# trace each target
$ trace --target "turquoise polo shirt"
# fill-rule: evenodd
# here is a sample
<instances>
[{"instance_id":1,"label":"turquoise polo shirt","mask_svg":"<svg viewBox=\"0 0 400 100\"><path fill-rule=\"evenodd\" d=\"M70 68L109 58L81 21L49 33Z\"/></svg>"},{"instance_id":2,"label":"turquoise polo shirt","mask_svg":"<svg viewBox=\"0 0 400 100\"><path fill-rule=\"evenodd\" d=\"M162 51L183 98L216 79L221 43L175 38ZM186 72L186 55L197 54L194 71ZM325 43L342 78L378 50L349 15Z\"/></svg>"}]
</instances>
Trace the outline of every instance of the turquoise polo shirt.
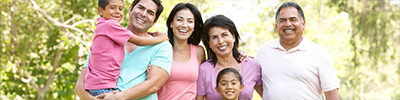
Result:
<instances>
[{"instance_id":1,"label":"turquoise polo shirt","mask_svg":"<svg viewBox=\"0 0 400 100\"><path fill-rule=\"evenodd\" d=\"M117 83L117 87L122 91L126 90L144 81L145 81L147 67L150 65L155 65L163 69L168 72L169 75L172 64L172 57L173 57L171 44L167 41L164 41L164 42L152 45L146 46L140 46L136 48L133 52L129 53L125 52L125 57L122 64L121 69L120 75L119 75ZM145 100L157 100L157 94L155 93L143 98L140 99ZM85 63L84 67L87 67L88 59L87 59ZM91 55L89 53L87 58Z\"/></svg>"}]
</instances>

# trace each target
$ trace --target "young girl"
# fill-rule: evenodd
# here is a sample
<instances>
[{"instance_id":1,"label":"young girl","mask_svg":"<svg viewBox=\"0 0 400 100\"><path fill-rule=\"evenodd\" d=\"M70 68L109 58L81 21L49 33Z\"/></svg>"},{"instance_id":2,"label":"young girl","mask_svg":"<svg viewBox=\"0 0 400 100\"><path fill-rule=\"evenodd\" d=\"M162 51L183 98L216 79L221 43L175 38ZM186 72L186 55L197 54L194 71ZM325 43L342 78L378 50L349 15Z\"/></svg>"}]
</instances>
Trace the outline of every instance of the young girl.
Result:
<instances>
[{"instance_id":1,"label":"young girl","mask_svg":"<svg viewBox=\"0 0 400 100\"><path fill-rule=\"evenodd\" d=\"M95 31L95 35L93 39L92 44L90 48L90 56L88 64L88 70L86 70L85 80L85 89L87 90L94 96L113 91L118 90L116 85L118 76L119 76L122 62L125 55L124 48L124 44L127 42L131 42L139 46L149 45L159 43L168 39L165 33L158 34L158 36L154 37L141 37L137 36L128 30L123 27L119 24L123 16L123 11L124 7L123 0L99 0L98 5L98 12L101 17L97 19L98 22Z\"/></svg>"},{"instance_id":2,"label":"young girl","mask_svg":"<svg viewBox=\"0 0 400 100\"><path fill-rule=\"evenodd\" d=\"M242 78L239 72L233 68L225 68L218 73L217 78L217 83L215 89L218 93L222 96L223 100L238 100L239 92L241 92L243 90L244 86L242 82Z\"/></svg>"}]
</instances>

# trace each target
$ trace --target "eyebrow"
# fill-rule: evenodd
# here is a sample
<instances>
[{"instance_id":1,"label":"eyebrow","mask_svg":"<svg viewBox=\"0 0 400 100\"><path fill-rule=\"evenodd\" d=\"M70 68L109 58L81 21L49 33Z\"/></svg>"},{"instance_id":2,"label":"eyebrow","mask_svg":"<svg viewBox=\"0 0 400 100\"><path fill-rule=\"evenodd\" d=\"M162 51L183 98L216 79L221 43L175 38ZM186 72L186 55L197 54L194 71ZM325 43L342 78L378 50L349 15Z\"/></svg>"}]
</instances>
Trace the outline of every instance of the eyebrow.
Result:
<instances>
[{"instance_id":1,"label":"eyebrow","mask_svg":"<svg viewBox=\"0 0 400 100\"><path fill-rule=\"evenodd\" d=\"M181 16L177 16L176 18L180 18L184 19L185 18ZM192 18L187 18L190 19L194 19Z\"/></svg>"},{"instance_id":2,"label":"eyebrow","mask_svg":"<svg viewBox=\"0 0 400 100\"><path fill-rule=\"evenodd\" d=\"M298 17L289 17L289 19L296 19ZM286 20L288 18L279 18L279 20Z\"/></svg>"}]
</instances>

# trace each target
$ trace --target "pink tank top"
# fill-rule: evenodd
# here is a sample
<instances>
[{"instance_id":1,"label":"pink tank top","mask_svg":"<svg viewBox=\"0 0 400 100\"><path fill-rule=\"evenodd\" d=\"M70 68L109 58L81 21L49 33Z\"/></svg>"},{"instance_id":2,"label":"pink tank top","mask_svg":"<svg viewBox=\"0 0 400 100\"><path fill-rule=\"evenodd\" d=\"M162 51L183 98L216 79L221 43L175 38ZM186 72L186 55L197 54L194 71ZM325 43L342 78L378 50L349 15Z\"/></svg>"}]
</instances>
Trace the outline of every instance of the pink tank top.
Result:
<instances>
[{"instance_id":1,"label":"pink tank top","mask_svg":"<svg viewBox=\"0 0 400 100\"><path fill-rule=\"evenodd\" d=\"M197 87L196 80L197 82L199 63L197 57L196 49L196 45L190 44L191 49L190 50L191 53L190 58L187 62L182 63L173 61L171 70L170 75L167 81L161 88L157 93L158 97L159 100L194 100L196 96L196 89Z\"/></svg>"}]
</instances>

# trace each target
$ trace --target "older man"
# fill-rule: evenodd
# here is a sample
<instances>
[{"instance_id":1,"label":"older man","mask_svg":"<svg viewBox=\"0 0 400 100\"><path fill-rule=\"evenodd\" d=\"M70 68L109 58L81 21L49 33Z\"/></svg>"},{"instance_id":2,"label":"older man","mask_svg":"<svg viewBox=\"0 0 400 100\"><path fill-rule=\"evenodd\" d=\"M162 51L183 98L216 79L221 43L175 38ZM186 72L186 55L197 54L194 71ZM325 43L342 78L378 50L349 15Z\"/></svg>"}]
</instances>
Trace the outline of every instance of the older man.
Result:
<instances>
[{"instance_id":1,"label":"older man","mask_svg":"<svg viewBox=\"0 0 400 100\"><path fill-rule=\"evenodd\" d=\"M302 36L306 23L302 8L297 4L293 2L286 2L281 5L276 13L276 31L279 35L278 39L267 42L262 45L258 51L256 56L260 63L262 68L263 94L263 100L320 100L322 94L324 92L326 100L339 100L338 89L340 85L329 53L326 48L313 42Z\"/></svg>"}]
</instances>

